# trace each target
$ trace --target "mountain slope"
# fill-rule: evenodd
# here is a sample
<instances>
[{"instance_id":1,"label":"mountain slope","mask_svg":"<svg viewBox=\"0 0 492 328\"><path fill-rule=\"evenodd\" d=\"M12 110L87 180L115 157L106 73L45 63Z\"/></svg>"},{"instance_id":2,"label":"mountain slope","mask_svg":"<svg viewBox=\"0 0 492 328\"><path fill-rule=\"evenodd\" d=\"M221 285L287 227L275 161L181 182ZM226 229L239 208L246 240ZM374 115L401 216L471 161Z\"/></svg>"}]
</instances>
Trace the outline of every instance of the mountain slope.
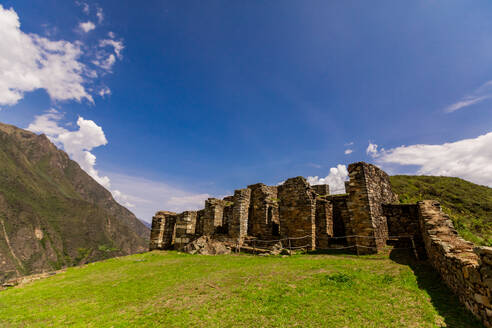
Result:
<instances>
[{"instance_id":1,"label":"mountain slope","mask_svg":"<svg viewBox=\"0 0 492 328\"><path fill-rule=\"evenodd\" d=\"M133 214L114 200L111 194L94 180L63 152L55 147L45 135L39 135L8 125L0 124L0 281L13 276L54 269L121 255L125 255L146 250L149 231Z\"/></svg>"},{"instance_id":2,"label":"mountain slope","mask_svg":"<svg viewBox=\"0 0 492 328\"><path fill-rule=\"evenodd\" d=\"M477 244L492 246L492 188L475 184L458 178L430 176L415 176L398 175L390 177L393 189L399 196L401 203L410 203L425 199L435 199L440 201L444 211L451 217L455 226L462 237Z\"/></svg>"}]
</instances>

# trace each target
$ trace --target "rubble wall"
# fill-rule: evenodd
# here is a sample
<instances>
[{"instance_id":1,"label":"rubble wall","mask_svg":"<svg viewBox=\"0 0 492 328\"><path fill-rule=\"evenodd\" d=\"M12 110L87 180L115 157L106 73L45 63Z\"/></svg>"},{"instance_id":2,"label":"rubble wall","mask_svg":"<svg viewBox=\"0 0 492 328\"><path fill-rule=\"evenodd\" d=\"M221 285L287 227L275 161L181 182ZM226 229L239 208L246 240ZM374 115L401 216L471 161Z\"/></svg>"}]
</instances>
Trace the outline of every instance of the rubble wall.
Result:
<instances>
[{"instance_id":1,"label":"rubble wall","mask_svg":"<svg viewBox=\"0 0 492 328\"><path fill-rule=\"evenodd\" d=\"M291 247L299 247L308 245L308 249L314 249L316 244L315 239L316 235L315 226L316 195L304 177L295 177L287 180L281 185L278 188L280 226L280 233L283 238L294 238L307 237L307 238L291 240Z\"/></svg>"},{"instance_id":2,"label":"rubble wall","mask_svg":"<svg viewBox=\"0 0 492 328\"><path fill-rule=\"evenodd\" d=\"M481 319L486 327L492 327L492 247L476 247L471 243L459 237L449 217L441 211L440 204L435 201L423 201L418 203L420 225L422 229L422 235L429 261L440 274L443 280L458 297L461 302L476 316Z\"/></svg>"}]
</instances>

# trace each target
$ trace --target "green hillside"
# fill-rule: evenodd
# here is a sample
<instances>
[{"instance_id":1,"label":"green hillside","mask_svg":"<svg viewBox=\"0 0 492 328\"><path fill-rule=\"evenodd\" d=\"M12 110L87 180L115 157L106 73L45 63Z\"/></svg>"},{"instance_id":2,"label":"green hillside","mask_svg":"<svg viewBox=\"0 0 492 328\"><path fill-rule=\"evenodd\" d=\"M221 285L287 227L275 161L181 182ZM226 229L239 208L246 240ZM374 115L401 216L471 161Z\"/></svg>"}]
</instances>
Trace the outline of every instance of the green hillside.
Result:
<instances>
[{"instance_id":1,"label":"green hillside","mask_svg":"<svg viewBox=\"0 0 492 328\"><path fill-rule=\"evenodd\" d=\"M63 152L55 147L46 136L36 134L8 125L0 124L0 281L16 276L90 262L120 255L125 255L147 250L149 231L132 213L116 202L108 191L94 180Z\"/></svg>"},{"instance_id":2,"label":"green hillside","mask_svg":"<svg viewBox=\"0 0 492 328\"><path fill-rule=\"evenodd\" d=\"M0 291L0 326L7 327L257 327L482 327L443 284L437 273L424 262L405 262L405 257L388 256L384 254L358 257L354 255L296 255L289 257L266 257L242 255L201 256L173 252L152 252L112 259L69 269L64 273L23 286Z\"/></svg>"},{"instance_id":3,"label":"green hillside","mask_svg":"<svg viewBox=\"0 0 492 328\"><path fill-rule=\"evenodd\" d=\"M475 184L458 178L429 176L415 176L398 175L390 177L393 189L399 196L401 203L411 203L425 199L435 199L440 201L443 209L452 219L456 228L462 237L477 244L492 246L492 188Z\"/></svg>"}]
</instances>

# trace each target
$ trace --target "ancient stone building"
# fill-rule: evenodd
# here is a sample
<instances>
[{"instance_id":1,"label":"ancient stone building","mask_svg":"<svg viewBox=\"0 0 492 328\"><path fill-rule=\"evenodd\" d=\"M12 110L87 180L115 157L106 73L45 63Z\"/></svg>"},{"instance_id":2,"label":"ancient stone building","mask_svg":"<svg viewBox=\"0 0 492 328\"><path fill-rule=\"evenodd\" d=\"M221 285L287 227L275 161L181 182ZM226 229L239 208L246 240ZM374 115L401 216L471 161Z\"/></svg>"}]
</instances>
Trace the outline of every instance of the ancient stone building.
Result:
<instances>
[{"instance_id":1,"label":"ancient stone building","mask_svg":"<svg viewBox=\"0 0 492 328\"><path fill-rule=\"evenodd\" d=\"M285 244L292 248L319 249L329 249L335 245L352 246L359 253L375 253L384 246L388 238L388 223L382 206L396 202L397 196L392 192L388 175L374 165L360 162L349 165L349 180L346 184L347 194L337 195L329 195L329 185L310 185L304 177L297 177L289 179L279 186L268 186L261 183L250 185L244 189L236 190L233 196L228 196L222 199L212 198L206 199L203 211L187 211L180 214L169 212L158 212L153 220L150 249L182 249L185 244L201 236L207 236L228 242L241 244L246 240L287 240Z\"/></svg>"},{"instance_id":2,"label":"ancient stone building","mask_svg":"<svg viewBox=\"0 0 492 328\"><path fill-rule=\"evenodd\" d=\"M210 198L205 201L205 209L198 211L187 211L179 214L165 211L158 211L153 219L150 243L150 249L183 249L186 245L202 236L236 247L252 245L257 248L261 241L273 241L285 248L315 250L342 248L353 250L359 254L376 253L386 245L413 249L417 258L427 258L440 274L445 282L458 296L461 302L488 327L492 327L492 247L477 247L459 237L450 219L442 212L438 203L434 201L425 201L414 204L399 204L397 195L392 191L388 175L376 166L362 162L348 165L349 179L346 183L346 194L330 195L328 185L311 185L302 177L291 178L278 186L269 186L259 183L235 191L234 195L222 199Z\"/></svg>"}]
</instances>

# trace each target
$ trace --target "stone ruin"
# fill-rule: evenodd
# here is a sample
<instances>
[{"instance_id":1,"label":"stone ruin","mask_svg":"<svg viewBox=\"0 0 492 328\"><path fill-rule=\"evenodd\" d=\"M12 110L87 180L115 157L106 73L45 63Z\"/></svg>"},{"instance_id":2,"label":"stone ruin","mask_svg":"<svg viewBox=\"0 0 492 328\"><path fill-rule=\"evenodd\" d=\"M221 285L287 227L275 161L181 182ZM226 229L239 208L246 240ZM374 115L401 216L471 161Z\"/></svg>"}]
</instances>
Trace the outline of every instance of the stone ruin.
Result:
<instances>
[{"instance_id":1,"label":"stone ruin","mask_svg":"<svg viewBox=\"0 0 492 328\"><path fill-rule=\"evenodd\" d=\"M253 240L260 242L264 240L288 240L290 249L303 248L310 250L329 249L336 245L353 248L360 254L374 253L384 247L388 238L388 228L386 218L383 213L383 204L395 203L398 197L392 192L388 175L374 165L360 162L348 166L350 180L346 184L347 194L330 195L328 185L310 185L304 177L291 178L278 186L269 186L259 183L235 191L233 196L228 196L222 199L210 198L205 201L205 209L197 211L187 211L178 214L166 211L158 211L153 219L150 243L150 249L174 249L183 250L188 243L202 236L207 236L213 239L244 247Z\"/></svg>"},{"instance_id":2,"label":"stone ruin","mask_svg":"<svg viewBox=\"0 0 492 328\"><path fill-rule=\"evenodd\" d=\"M234 195L221 199L211 198L205 200L205 209L180 213L160 211L153 217L149 250L161 250L174 249L196 253L206 249L209 254L227 253L232 249L261 251L263 241L273 242L273 248L324 250L345 248L361 254L378 253L388 244L399 247L413 249L416 257L422 259L427 258L453 292L457 294L461 302L488 327L492 327L492 247L477 247L459 237L450 219L442 211L438 202L432 201L422 201L415 204L399 204L397 195L392 191L388 175L376 166L362 162L348 165L349 179L346 183L346 194L330 195L328 185L310 185L304 177L291 178L278 186L267 186L261 183L251 185L244 189L235 190Z\"/></svg>"}]
</instances>

